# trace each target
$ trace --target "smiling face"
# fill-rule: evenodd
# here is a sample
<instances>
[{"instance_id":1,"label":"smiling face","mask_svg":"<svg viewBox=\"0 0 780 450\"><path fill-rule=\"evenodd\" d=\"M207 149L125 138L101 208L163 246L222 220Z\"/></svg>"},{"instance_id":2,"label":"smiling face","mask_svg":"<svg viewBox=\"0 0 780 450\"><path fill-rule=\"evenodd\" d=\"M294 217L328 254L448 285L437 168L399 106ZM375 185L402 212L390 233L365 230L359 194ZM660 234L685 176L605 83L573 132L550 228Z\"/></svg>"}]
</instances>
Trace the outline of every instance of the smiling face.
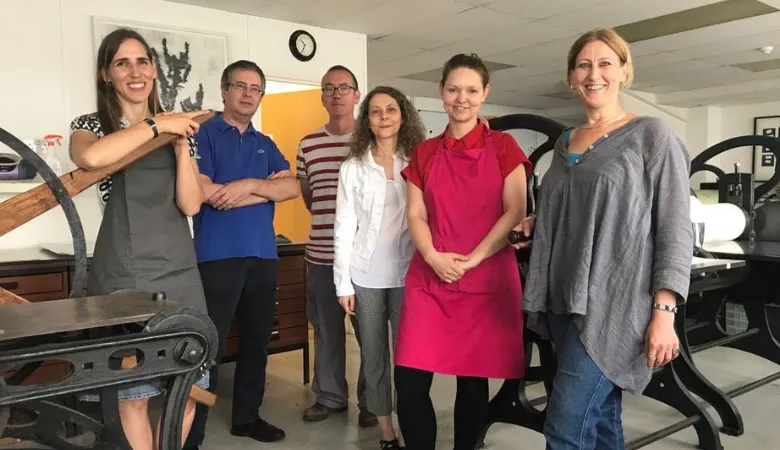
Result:
<instances>
[{"instance_id":1,"label":"smiling face","mask_svg":"<svg viewBox=\"0 0 780 450\"><path fill-rule=\"evenodd\" d=\"M622 63L615 51L606 43L599 40L595 40L586 44L579 53L576 58L574 66L569 75L569 81L574 90L579 94L588 109L600 109L617 103L620 90L627 82L627 74L626 65Z\"/></svg>"},{"instance_id":2,"label":"smiling face","mask_svg":"<svg viewBox=\"0 0 780 450\"><path fill-rule=\"evenodd\" d=\"M378 93L369 99L369 123L372 133L378 138L387 138L397 135L400 129L402 122L402 117L401 110L396 100L390 95L383 93Z\"/></svg>"},{"instance_id":3,"label":"smiling face","mask_svg":"<svg viewBox=\"0 0 780 450\"><path fill-rule=\"evenodd\" d=\"M154 81L156 77L156 69L144 45L136 39L126 39L119 47L112 60L107 70L103 70L103 77L106 82L110 82L118 97L122 101L135 104L147 102L154 87Z\"/></svg>"},{"instance_id":4,"label":"smiling face","mask_svg":"<svg viewBox=\"0 0 780 450\"><path fill-rule=\"evenodd\" d=\"M223 98L226 112L233 115L245 118L251 118L256 112L263 97L265 84L260 74L253 70L237 69L232 71L229 77L231 83L223 91Z\"/></svg>"},{"instance_id":5,"label":"smiling face","mask_svg":"<svg viewBox=\"0 0 780 450\"><path fill-rule=\"evenodd\" d=\"M452 122L468 122L473 120L477 117L480 107L485 100L490 90L490 86L483 86L483 81L481 75L476 71L470 68L464 67L459 67L450 71L444 83L440 88L440 96L443 102L445 111Z\"/></svg>"}]
</instances>

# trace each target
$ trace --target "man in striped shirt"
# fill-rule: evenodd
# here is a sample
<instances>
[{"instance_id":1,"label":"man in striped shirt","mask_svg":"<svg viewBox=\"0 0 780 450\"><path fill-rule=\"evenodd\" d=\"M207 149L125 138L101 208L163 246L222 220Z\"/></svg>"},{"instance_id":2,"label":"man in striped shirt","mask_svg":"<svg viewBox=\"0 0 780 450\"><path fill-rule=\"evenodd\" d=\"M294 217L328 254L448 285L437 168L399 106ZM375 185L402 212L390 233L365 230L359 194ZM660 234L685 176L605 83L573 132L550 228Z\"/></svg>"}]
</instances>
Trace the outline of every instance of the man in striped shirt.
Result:
<instances>
[{"instance_id":1,"label":"man in striped shirt","mask_svg":"<svg viewBox=\"0 0 780 450\"><path fill-rule=\"evenodd\" d=\"M336 413L346 412L348 403L348 385L346 381L345 312L338 303L333 276L334 241L333 236L339 169L349 151L350 143L355 124L354 109L360 98L356 76L344 66L334 66L327 71L322 80L322 102L329 116L328 123L304 137L300 143L297 155L297 175L305 203L311 214L311 232L305 255L307 275L307 306L308 318L314 328L314 374L312 382L312 389L316 396L316 402L303 413L304 421L321 421ZM376 417L366 409L365 394L365 383L361 358L358 386L359 426L371 426L377 424ZM356 320L350 316L358 344L360 340Z\"/></svg>"}]
</instances>

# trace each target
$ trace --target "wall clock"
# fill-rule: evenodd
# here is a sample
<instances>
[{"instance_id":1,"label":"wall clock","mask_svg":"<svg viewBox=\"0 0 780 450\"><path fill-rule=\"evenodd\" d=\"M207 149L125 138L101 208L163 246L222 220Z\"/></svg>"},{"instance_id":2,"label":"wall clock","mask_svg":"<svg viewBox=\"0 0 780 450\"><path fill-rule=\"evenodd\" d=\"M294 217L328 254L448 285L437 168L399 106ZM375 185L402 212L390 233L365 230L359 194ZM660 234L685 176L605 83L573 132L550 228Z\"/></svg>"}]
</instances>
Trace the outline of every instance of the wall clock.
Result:
<instances>
[{"instance_id":1,"label":"wall clock","mask_svg":"<svg viewBox=\"0 0 780 450\"><path fill-rule=\"evenodd\" d=\"M294 57L300 61L308 61L312 59L316 53L317 45L316 41L310 33L304 30L297 30L291 34L289 41L289 48Z\"/></svg>"}]
</instances>

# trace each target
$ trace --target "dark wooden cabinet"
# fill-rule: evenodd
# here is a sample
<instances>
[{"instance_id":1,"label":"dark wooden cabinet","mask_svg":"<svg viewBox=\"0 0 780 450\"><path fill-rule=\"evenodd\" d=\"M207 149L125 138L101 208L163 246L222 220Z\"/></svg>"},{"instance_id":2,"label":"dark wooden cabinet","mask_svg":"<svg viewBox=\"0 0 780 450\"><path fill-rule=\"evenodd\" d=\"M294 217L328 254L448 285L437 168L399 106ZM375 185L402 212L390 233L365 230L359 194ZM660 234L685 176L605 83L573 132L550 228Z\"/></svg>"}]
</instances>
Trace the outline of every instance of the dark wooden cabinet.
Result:
<instances>
[{"instance_id":1,"label":"dark wooden cabinet","mask_svg":"<svg viewBox=\"0 0 780 450\"><path fill-rule=\"evenodd\" d=\"M278 267L276 308L273 327L269 344L269 355L301 349L303 353L303 383L308 384L310 380L309 357L308 324L306 312L306 285L305 266L303 254L285 255L280 252ZM237 353L240 338L237 327L234 321L227 335L225 344L223 348L224 355L222 362L233 361Z\"/></svg>"},{"instance_id":2,"label":"dark wooden cabinet","mask_svg":"<svg viewBox=\"0 0 780 450\"><path fill-rule=\"evenodd\" d=\"M310 380L308 326L306 311L306 277L304 259L304 246L300 244L279 245L278 281L277 286L277 302L274 324L269 345L269 355L292 351L302 350L303 384L308 384ZM74 259L66 257L47 257L43 259L30 259L23 256L16 260L5 258L0 259L0 286L30 301L49 301L68 298L70 289L70 281L74 273ZM45 363L28 379L28 383L36 383L58 379L64 375L65 367L63 363ZM234 322L229 332L223 349L224 357L221 362L229 362L235 359L240 337Z\"/></svg>"}]
</instances>

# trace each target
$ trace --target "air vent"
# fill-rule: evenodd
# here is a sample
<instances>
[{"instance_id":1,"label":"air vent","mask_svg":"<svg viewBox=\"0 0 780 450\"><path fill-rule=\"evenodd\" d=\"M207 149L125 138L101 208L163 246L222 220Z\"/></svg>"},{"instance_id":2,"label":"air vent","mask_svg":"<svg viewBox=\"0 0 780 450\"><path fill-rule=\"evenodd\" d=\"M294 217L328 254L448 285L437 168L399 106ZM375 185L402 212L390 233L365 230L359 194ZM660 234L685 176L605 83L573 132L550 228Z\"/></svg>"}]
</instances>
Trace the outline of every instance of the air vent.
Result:
<instances>
[{"instance_id":1,"label":"air vent","mask_svg":"<svg viewBox=\"0 0 780 450\"><path fill-rule=\"evenodd\" d=\"M753 72L760 72L774 70L780 70L780 58L777 59L758 61L747 63L735 64L731 65L734 67Z\"/></svg>"}]
</instances>

